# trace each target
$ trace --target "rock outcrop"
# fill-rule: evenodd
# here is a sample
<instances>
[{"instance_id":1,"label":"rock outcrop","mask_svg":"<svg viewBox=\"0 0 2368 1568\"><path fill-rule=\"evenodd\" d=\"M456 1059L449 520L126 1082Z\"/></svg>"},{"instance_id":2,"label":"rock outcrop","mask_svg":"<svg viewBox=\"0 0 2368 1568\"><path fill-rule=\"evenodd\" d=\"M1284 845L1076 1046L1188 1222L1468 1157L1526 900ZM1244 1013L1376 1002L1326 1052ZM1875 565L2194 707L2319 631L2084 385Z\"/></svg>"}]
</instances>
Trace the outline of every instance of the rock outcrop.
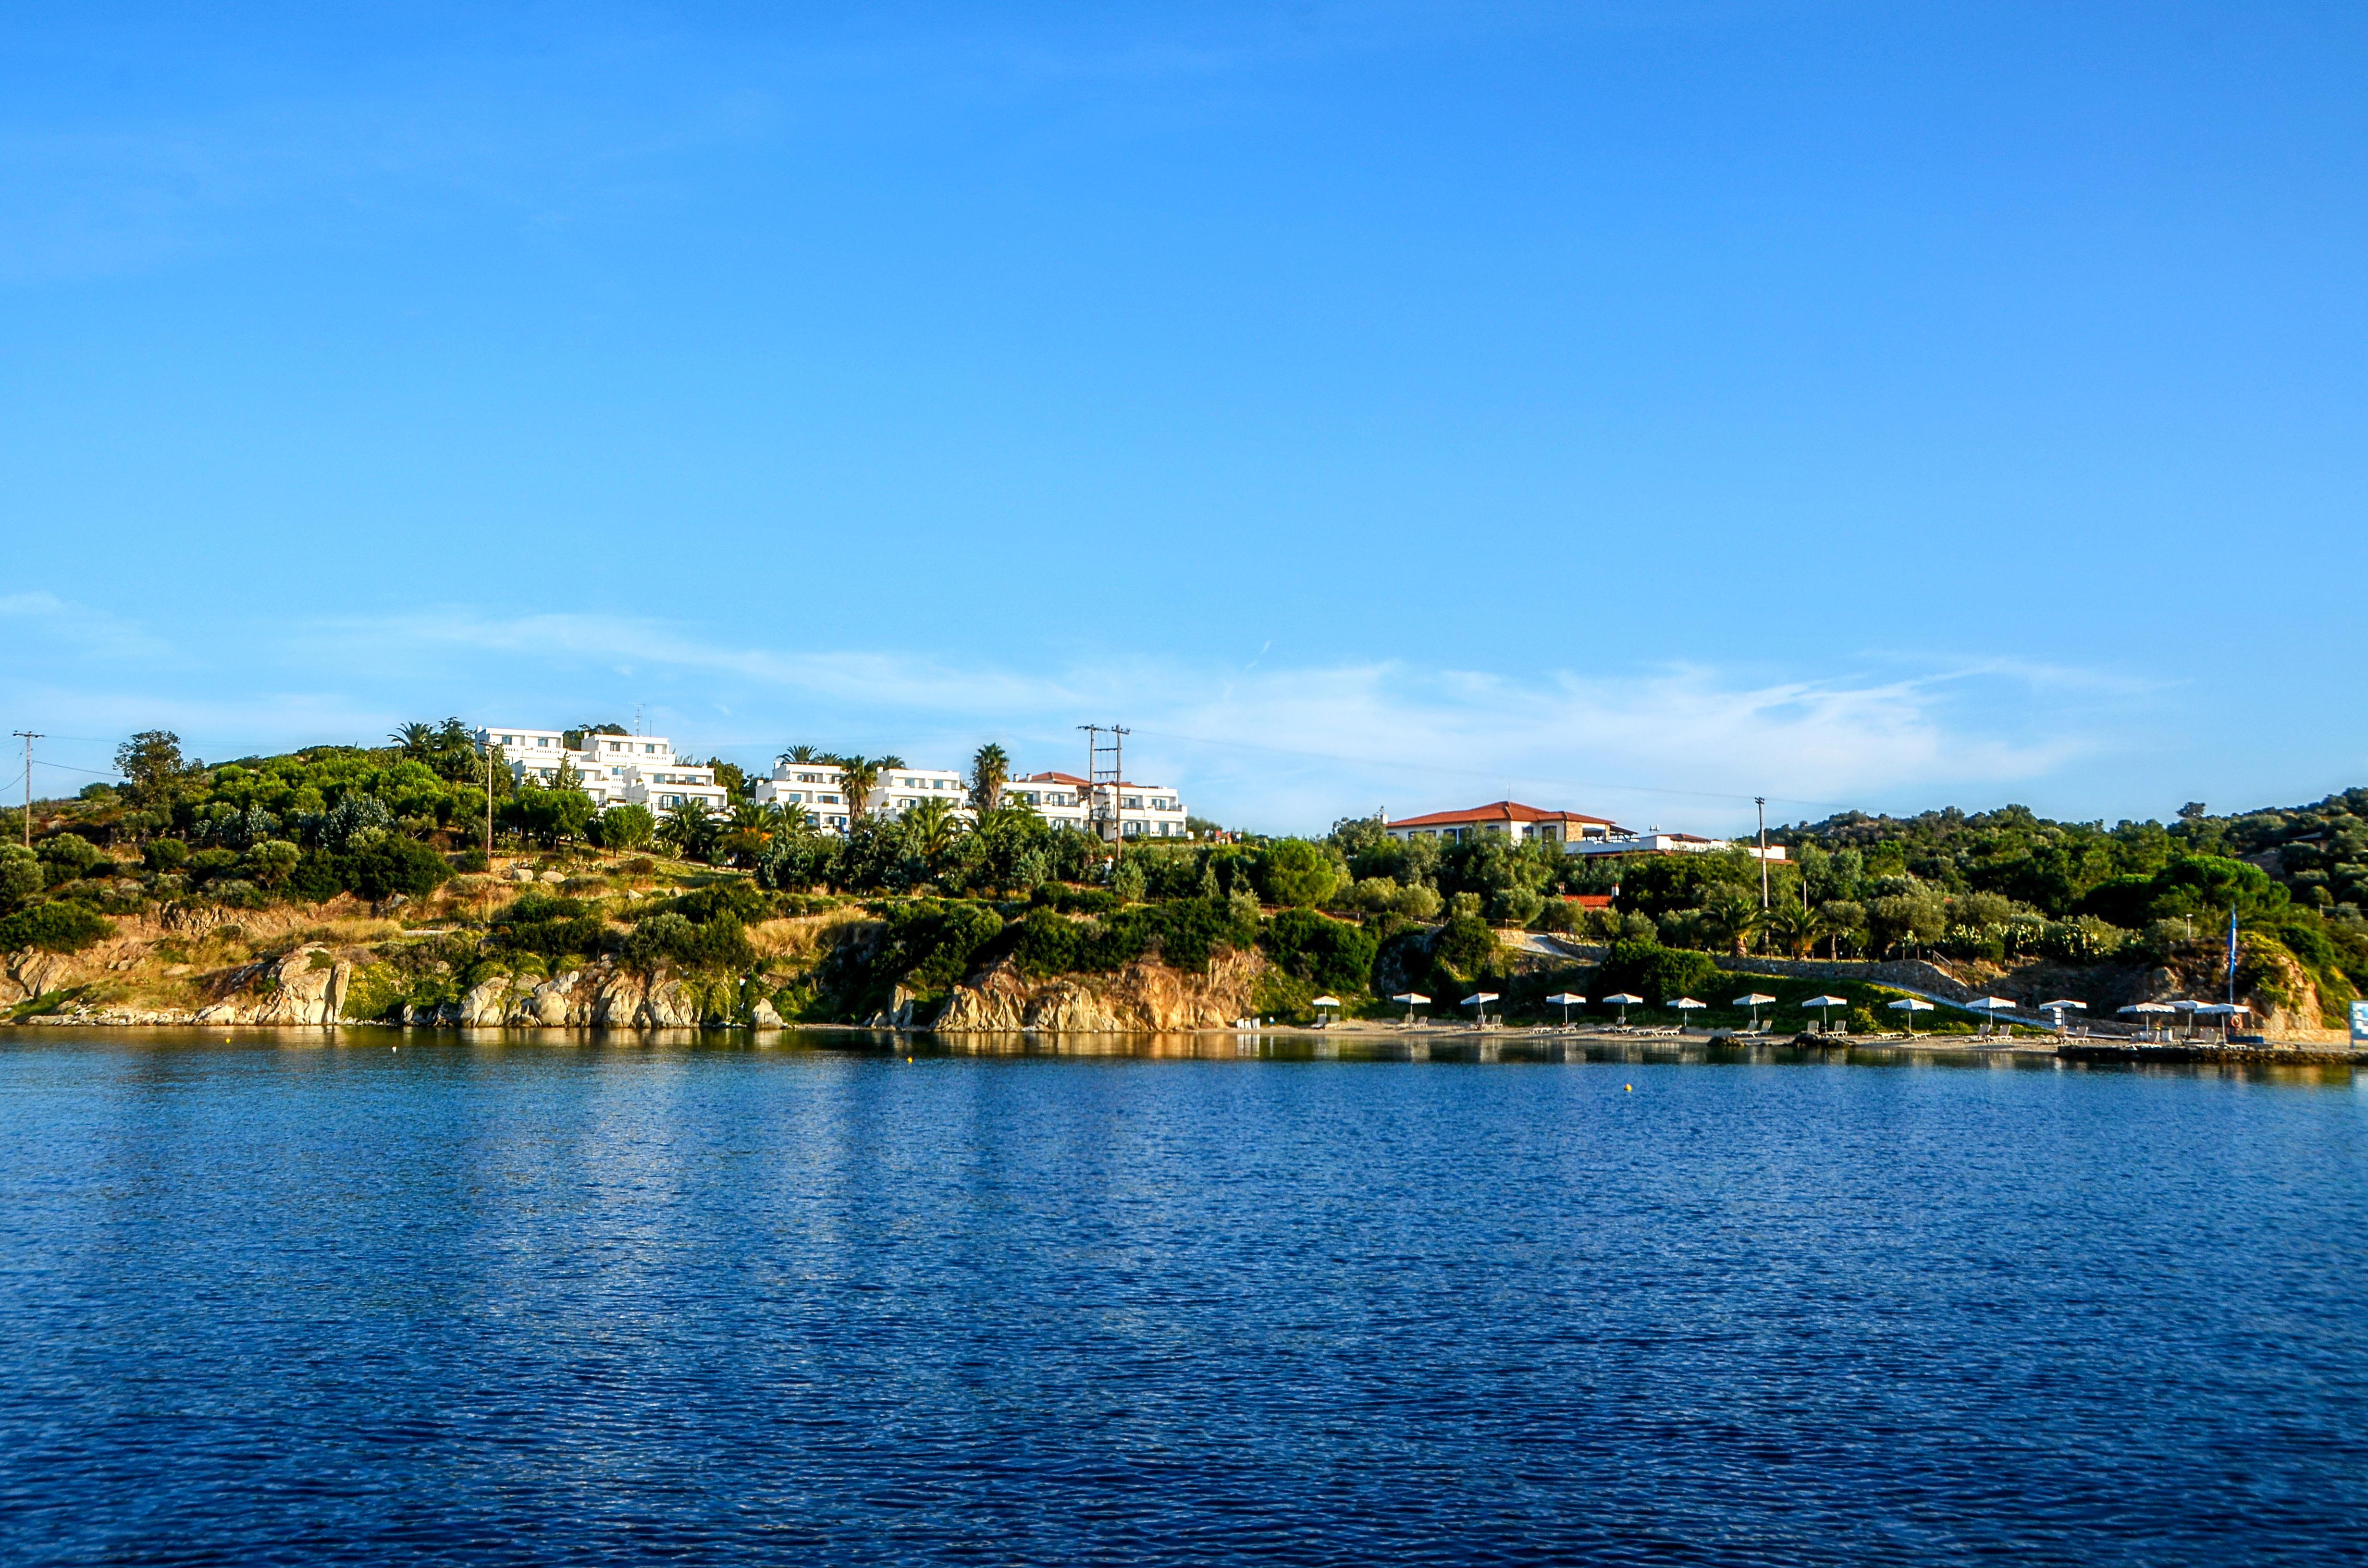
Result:
<instances>
[{"instance_id":1,"label":"rock outcrop","mask_svg":"<svg viewBox=\"0 0 2368 1568\"><path fill-rule=\"evenodd\" d=\"M308 944L242 971L243 993L199 1010L190 1020L199 1024L233 1023L262 1025L326 1025L339 1020L352 977L352 966L321 945Z\"/></svg>"},{"instance_id":2,"label":"rock outcrop","mask_svg":"<svg viewBox=\"0 0 2368 1568\"><path fill-rule=\"evenodd\" d=\"M1214 957L1205 976L1156 963L1141 961L1111 975L1075 975L1034 983L1024 977L1006 960L958 987L932 1027L941 1032L1150 1032L1226 1027L1249 1012L1264 960L1256 954L1232 953Z\"/></svg>"},{"instance_id":3,"label":"rock outcrop","mask_svg":"<svg viewBox=\"0 0 2368 1568\"><path fill-rule=\"evenodd\" d=\"M698 1027L704 1019L698 1000L680 981L655 978L604 964L537 982L524 977L492 977L472 987L460 1001L434 1007L405 1006L398 1021L415 1027L510 1028L650 1028ZM780 1028L780 1017L765 1003L757 1022Z\"/></svg>"}]
</instances>

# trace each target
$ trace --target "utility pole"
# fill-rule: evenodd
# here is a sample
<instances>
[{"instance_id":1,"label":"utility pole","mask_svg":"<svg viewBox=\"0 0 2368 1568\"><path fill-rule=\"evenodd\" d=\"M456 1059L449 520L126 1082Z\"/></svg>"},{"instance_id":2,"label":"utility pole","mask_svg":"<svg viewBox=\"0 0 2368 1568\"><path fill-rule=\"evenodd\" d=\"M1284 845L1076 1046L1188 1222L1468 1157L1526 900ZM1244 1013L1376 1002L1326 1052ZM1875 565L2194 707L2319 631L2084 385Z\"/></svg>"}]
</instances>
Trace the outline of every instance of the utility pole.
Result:
<instances>
[{"instance_id":1,"label":"utility pole","mask_svg":"<svg viewBox=\"0 0 2368 1568\"><path fill-rule=\"evenodd\" d=\"M1770 906L1770 877L1767 856L1767 833L1765 820L1765 797L1753 797L1759 812L1759 846L1761 872L1763 913Z\"/></svg>"},{"instance_id":2,"label":"utility pole","mask_svg":"<svg viewBox=\"0 0 2368 1568\"><path fill-rule=\"evenodd\" d=\"M32 798L31 782L31 768L33 764L32 741L45 736L41 733L25 732L13 732L15 735L25 741L23 831L25 846L29 849Z\"/></svg>"}]
</instances>

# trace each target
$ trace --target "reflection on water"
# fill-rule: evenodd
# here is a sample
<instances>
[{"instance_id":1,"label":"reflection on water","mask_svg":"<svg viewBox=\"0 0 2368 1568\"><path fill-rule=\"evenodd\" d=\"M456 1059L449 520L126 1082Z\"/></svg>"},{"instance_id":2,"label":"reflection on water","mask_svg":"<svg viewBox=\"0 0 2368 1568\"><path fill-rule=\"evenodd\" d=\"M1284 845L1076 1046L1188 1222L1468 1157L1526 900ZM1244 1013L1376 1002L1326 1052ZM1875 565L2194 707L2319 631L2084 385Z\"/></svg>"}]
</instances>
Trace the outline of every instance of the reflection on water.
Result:
<instances>
[{"instance_id":1,"label":"reflection on water","mask_svg":"<svg viewBox=\"0 0 2368 1568\"><path fill-rule=\"evenodd\" d=\"M1506 1064L1598 1063L1915 1068L2208 1078L2346 1087L2368 1083L2346 1062L2078 1062L2063 1061L2047 1049L1882 1042L1804 1046L1790 1038L1751 1042L1550 1031L1343 1030L1334 1034L1299 1030L1064 1034L1038 1031L940 1034L851 1028L604 1030L598 1029L402 1029L349 1025L336 1029L258 1028L0 1028L0 1049L37 1044L158 1050L208 1046L342 1053L383 1051L642 1055L678 1052L922 1058L1085 1059Z\"/></svg>"}]
</instances>

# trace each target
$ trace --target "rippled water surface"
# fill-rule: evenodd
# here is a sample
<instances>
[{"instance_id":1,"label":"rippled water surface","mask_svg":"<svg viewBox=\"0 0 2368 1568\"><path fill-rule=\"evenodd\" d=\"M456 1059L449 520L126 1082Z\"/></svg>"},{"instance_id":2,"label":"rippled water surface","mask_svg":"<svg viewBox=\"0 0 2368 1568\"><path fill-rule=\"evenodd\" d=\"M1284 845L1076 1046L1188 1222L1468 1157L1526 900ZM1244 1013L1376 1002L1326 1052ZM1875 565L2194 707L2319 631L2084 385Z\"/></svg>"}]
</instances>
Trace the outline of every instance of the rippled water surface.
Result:
<instances>
[{"instance_id":1,"label":"rippled water surface","mask_svg":"<svg viewBox=\"0 0 2368 1568\"><path fill-rule=\"evenodd\" d=\"M545 1044L141 1036L0 1031L0 1561L62 1562L2336 1562L2368 1546L2368 1094L2347 1074L2167 1075L1969 1062L1501 1064L921 1056L723 1042Z\"/></svg>"}]
</instances>

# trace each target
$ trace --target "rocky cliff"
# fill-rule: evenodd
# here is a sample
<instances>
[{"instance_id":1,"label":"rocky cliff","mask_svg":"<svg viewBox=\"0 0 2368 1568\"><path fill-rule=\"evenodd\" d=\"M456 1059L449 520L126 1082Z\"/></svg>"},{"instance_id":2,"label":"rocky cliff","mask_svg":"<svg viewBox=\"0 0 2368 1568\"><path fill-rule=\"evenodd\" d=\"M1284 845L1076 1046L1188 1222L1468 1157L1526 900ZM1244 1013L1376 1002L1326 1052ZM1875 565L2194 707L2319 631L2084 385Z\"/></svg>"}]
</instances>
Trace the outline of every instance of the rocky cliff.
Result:
<instances>
[{"instance_id":1,"label":"rocky cliff","mask_svg":"<svg viewBox=\"0 0 2368 1568\"><path fill-rule=\"evenodd\" d=\"M680 980L655 977L604 963L541 980L498 976L480 983L456 1003L431 1009L405 1008L402 1021L413 1025L472 1027L682 1028L727 1021L721 1008L707 1007ZM780 1021L767 1005L756 1018L759 1026Z\"/></svg>"},{"instance_id":2,"label":"rocky cliff","mask_svg":"<svg viewBox=\"0 0 2368 1568\"><path fill-rule=\"evenodd\" d=\"M1225 1027L1249 1014L1264 960L1255 953L1228 953L1214 957L1205 976L1178 970L1161 963L1140 962L1110 975L1074 975L1042 981L1029 981L1006 960L957 987L932 1027L941 1032L1005 1032L1030 1029L1052 1032L1149 1032Z\"/></svg>"}]
</instances>

